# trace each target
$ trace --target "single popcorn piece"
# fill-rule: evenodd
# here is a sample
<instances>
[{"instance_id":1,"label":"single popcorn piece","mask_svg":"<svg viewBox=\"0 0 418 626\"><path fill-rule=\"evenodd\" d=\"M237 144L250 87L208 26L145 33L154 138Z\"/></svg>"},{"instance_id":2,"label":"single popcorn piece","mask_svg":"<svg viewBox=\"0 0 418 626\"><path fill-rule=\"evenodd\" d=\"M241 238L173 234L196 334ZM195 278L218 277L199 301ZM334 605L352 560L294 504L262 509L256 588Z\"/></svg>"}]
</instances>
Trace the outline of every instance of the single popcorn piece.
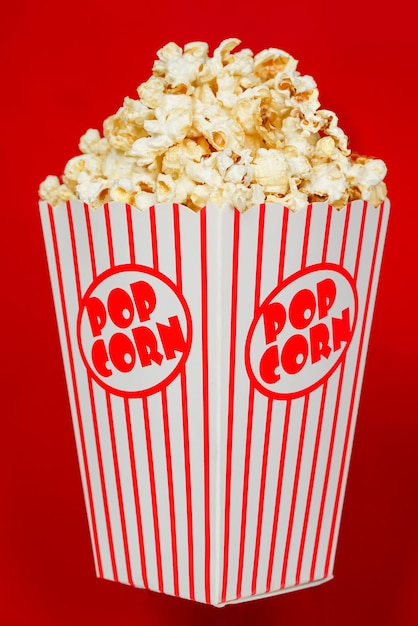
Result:
<instances>
[{"instance_id":1,"label":"single popcorn piece","mask_svg":"<svg viewBox=\"0 0 418 626\"><path fill-rule=\"evenodd\" d=\"M85 154L92 154L103 155L107 153L109 149L109 144L106 138L101 138L98 129L88 129L84 135L80 138L79 147L81 152Z\"/></svg>"},{"instance_id":2,"label":"single popcorn piece","mask_svg":"<svg viewBox=\"0 0 418 626\"><path fill-rule=\"evenodd\" d=\"M286 155L283 151L277 150L260 148L254 160L254 175L257 182L264 189L267 194L274 193L272 194L284 195L288 192L289 168Z\"/></svg>"},{"instance_id":3,"label":"single popcorn piece","mask_svg":"<svg viewBox=\"0 0 418 626\"><path fill-rule=\"evenodd\" d=\"M49 174L41 184L39 188L39 194L41 198L49 201L54 205L58 203L60 186L60 181L58 177Z\"/></svg>"},{"instance_id":4,"label":"single popcorn piece","mask_svg":"<svg viewBox=\"0 0 418 626\"><path fill-rule=\"evenodd\" d=\"M79 146L81 154L69 160L61 177L48 175L39 187L39 197L55 205L76 197L94 208L112 200L128 203L143 211L157 202L178 202L198 211L209 202L232 205L242 211L262 202L282 203L295 213L311 202L324 201L338 209L360 197L377 207L388 194L384 180L387 171L383 160L353 155L348 147L348 138L340 127L335 112L320 108L317 85L312 77L298 73L296 59L282 49L270 48L255 54L249 49L236 50L241 42L238 38L230 38L221 42L210 57L208 43L191 41L182 48L172 41L159 50L150 78L137 87L138 99L125 97L119 110L103 122L103 135L96 129L88 129L80 139Z\"/></svg>"}]
</instances>

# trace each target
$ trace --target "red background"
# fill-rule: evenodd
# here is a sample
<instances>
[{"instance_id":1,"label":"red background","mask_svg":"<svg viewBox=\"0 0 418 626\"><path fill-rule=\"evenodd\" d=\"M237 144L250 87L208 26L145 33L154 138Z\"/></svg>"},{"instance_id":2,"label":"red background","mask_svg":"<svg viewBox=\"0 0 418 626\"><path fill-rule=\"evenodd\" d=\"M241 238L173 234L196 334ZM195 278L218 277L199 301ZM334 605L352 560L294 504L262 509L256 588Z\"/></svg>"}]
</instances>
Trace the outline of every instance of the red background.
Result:
<instances>
[{"instance_id":1,"label":"red background","mask_svg":"<svg viewBox=\"0 0 418 626\"><path fill-rule=\"evenodd\" d=\"M75 0L70 3L22 1L2 4L0 54L2 83L1 112L1 296L0 607L0 626L34 626L168 624L234 625L409 626L418 624L418 520L417 285L418 212L415 205L417 142L416 72L418 59L414 18L406 0L384 5L376 1L353 0L338 12L336 0L227 3L221 0L176 3L166 0L160 2ZM148 78L157 49L172 40L181 45L194 40L208 41L212 50L224 37L238 37L255 52L270 46L282 48L300 60L299 71L313 75L319 85L321 106L335 110L354 150L384 158L389 168L387 179L392 208L366 368L333 581L319 587L249 603L219 609L95 579L87 525L37 205L38 184L48 173L60 174L68 158L78 153L78 138L90 127L100 128L103 119L117 110L125 95L135 96L137 85Z\"/></svg>"}]
</instances>

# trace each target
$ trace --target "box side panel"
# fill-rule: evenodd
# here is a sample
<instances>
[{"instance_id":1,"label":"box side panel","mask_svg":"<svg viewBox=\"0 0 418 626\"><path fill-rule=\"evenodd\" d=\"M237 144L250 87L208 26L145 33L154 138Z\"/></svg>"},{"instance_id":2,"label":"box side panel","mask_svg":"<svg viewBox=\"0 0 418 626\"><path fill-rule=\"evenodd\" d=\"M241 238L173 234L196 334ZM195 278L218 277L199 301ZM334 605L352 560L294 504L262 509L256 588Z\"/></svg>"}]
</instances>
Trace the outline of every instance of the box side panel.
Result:
<instances>
[{"instance_id":1,"label":"box side panel","mask_svg":"<svg viewBox=\"0 0 418 626\"><path fill-rule=\"evenodd\" d=\"M194 541L199 544L191 529L193 519L199 520L204 517L199 495L203 492L201 436L202 418L193 415L198 433L189 432L188 419L187 376L191 377L196 396L189 402L199 407L202 395L201 372L192 359L168 384L140 397L111 391L86 365L78 337L78 320L87 292L105 276L134 265L149 268L182 292L182 262L196 268L196 251L188 240L199 241L187 228L184 236L192 261L182 249L179 211L171 205L162 209L164 214L151 210L142 214L116 203L95 212L75 202L45 215L44 222L58 317L71 402L98 574L103 577L187 597L194 594L193 568L196 558L189 546ZM186 442L190 436L196 439L194 461ZM193 276L191 282L185 279L185 290L194 294L195 282ZM193 306L197 297L193 294L191 307L200 320L199 305ZM110 347L106 368L113 368L112 352ZM193 504L190 494L193 488L197 495ZM191 474L199 485L191 485Z\"/></svg>"},{"instance_id":2,"label":"box side panel","mask_svg":"<svg viewBox=\"0 0 418 626\"><path fill-rule=\"evenodd\" d=\"M357 201L341 212L319 203L295 215L272 204L241 215L237 299L236 367L231 375L240 391L233 399L233 417L229 414L230 445L226 450L225 498L226 502L223 544L222 602L292 587L328 577L331 572L331 554L337 533L337 512L343 497L357 403L355 399L361 380L360 372L367 340L364 312L370 310L369 277L377 271L376 254L381 210ZM263 392L245 368L245 346L249 329L264 299L272 293L275 299L296 280L318 297L317 326L324 326L324 303L330 308L335 295L321 303L318 284L338 283L340 274L347 304L340 318L333 318L327 338L316 345L320 356L309 355L312 365L318 360L326 364L332 350L341 355L316 384L307 383L307 391L276 395L267 390ZM340 341L337 330L349 320L352 335ZM309 336L314 350L315 328ZM344 287L344 281L352 287Z\"/></svg>"}]
</instances>

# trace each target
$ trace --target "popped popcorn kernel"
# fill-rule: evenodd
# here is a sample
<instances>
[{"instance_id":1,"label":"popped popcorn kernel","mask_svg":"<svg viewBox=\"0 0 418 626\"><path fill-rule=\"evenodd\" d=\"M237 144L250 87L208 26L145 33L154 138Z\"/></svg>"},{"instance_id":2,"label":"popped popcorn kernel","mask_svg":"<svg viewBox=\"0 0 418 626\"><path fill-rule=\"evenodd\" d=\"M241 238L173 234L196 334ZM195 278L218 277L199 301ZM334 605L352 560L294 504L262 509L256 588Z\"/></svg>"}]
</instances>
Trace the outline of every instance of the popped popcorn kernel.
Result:
<instances>
[{"instance_id":1,"label":"popped popcorn kernel","mask_svg":"<svg viewBox=\"0 0 418 626\"><path fill-rule=\"evenodd\" d=\"M377 206L388 194L385 183L386 167L382 160L352 154L348 146L348 138L338 124L338 119L334 112L320 108L319 95L315 79L296 70L298 61L282 49L268 48L255 54L248 48L237 50L241 42L238 38L228 38L221 42L211 56L206 42L191 42L182 47L171 41L158 50L150 78L137 87L138 99L125 97L122 106L103 122L103 137L97 129L88 129L80 139L79 146L81 154L69 160L61 178L48 175L39 187L39 197L55 205L76 197L94 207L111 200L128 203L142 210L158 202L178 202L197 212L209 202L232 205L243 211L256 204L270 202L285 204L291 211L298 211L311 202L324 201L339 209L349 202L361 198Z\"/></svg>"},{"instance_id":2,"label":"popped popcorn kernel","mask_svg":"<svg viewBox=\"0 0 418 626\"><path fill-rule=\"evenodd\" d=\"M289 170L287 160L283 152L279 150L267 149L262 148L258 150L253 164L255 179L268 194L274 194L283 195L287 193L288 189Z\"/></svg>"},{"instance_id":3,"label":"popped popcorn kernel","mask_svg":"<svg viewBox=\"0 0 418 626\"><path fill-rule=\"evenodd\" d=\"M54 205L58 203L60 185L60 181L58 177L53 175L48 175L40 185L38 191L39 195L42 200L46 200Z\"/></svg>"},{"instance_id":4,"label":"popped popcorn kernel","mask_svg":"<svg viewBox=\"0 0 418 626\"><path fill-rule=\"evenodd\" d=\"M109 150L110 146L106 138L101 138L99 131L96 129L88 129L84 135L80 138L79 147L80 151L85 154L95 154L101 156L106 154Z\"/></svg>"}]
</instances>

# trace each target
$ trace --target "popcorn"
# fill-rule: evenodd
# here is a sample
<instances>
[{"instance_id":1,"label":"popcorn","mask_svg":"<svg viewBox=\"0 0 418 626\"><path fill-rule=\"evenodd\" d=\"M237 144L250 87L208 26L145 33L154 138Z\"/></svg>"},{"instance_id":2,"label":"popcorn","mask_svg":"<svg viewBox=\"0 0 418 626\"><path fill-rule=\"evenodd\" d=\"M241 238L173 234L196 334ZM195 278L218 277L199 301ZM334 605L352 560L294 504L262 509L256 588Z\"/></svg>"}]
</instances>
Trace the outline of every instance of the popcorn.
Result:
<instances>
[{"instance_id":1,"label":"popcorn","mask_svg":"<svg viewBox=\"0 0 418 626\"><path fill-rule=\"evenodd\" d=\"M109 144L106 138L101 138L98 129L88 129L84 135L80 138L79 147L80 151L85 154L90 154L104 155L108 152Z\"/></svg>"},{"instance_id":2,"label":"popcorn","mask_svg":"<svg viewBox=\"0 0 418 626\"><path fill-rule=\"evenodd\" d=\"M135 195L135 187L133 182L128 178L121 178L114 183L111 188L109 192L110 197L112 200L127 203L131 203L134 199Z\"/></svg>"},{"instance_id":3,"label":"popcorn","mask_svg":"<svg viewBox=\"0 0 418 626\"><path fill-rule=\"evenodd\" d=\"M50 202L53 204L57 204L76 198L76 196L73 192L65 183L61 184L58 177L50 175L40 184L39 193L41 197L48 197Z\"/></svg>"},{"instance_id":4,"label":"popcorn","mask_svg":"<svg viewBox=\"0 0 418 626\"><path fill-rule=\"evenodd\" d=\"M312 168L308 180L303 182L301 187L308 195L327 200L331 205L336 203L339 207L339 202L344 196L346 188L346 179L338 163L320 163Z\"/></svg>"},{"instance_id":5,"label":"popcorn","mask_svg":"<svg viewBox=\"0 0 418 626\"><path fill-rule=\"evenodd\" d=\"M39 196L55 205L72 198L78 198L94 207L111 200L125 202L143 210L157 202L179 202L197 211L209 202L234 205L241 211L261 202L282 203L294 212L315 201L324 201L338 208L355 199L362 198L377 206L386 196L386 167L382 160L352 155L348 147L348 138L338 124L338 117L331 111L320 108L317 87L313 77L297 72L297 61L284 50L270 48L255 54L249 49L235 50L241 42L235 38L223 40L210 57L206 42L190 42L182 48L171 41L158 51L151 77L137 88L139 99L126 97L118 111L103 122L103 137L97 129L88 129L78 142L81 153L68 161L61 179L48 175L39 188Z\"/></svg>"},{"instance_id":6,"label":"popcorn","mask_svg":"<svg viewBox=\"0 0 418 626\"><path fill-rule=\"evenodd\" d=\"M60 185L60 181L58 177L49 174L41 184L39 188L39 194L41 198L46 199L53 204L58 204Z\"/></svg>"},{"instance_id":7,"label":"popcorn","mask_svg":"<svg viewBox=\"0 0 418 626\"><path fill-rule=\"evenodd\" d=\"M254 160L254 169L255 179L263 188L267 194L272 193L284 196L288 190L289 169L285 153L279 150L268 149L260 148Z\"/></svg>"},{"instance_id":8,"label":"popcorn","mask_svg":"<svg viewBox=\"0 0 418 626\"><path fill-rule=\"evenodd\" d=\"M108 199L108 190L111 183L107 179L101 178L90 178L87 172L82 171L80 175L75 190L76 196L89 204L95 209Z\"/></svg>"}]
</instances>

